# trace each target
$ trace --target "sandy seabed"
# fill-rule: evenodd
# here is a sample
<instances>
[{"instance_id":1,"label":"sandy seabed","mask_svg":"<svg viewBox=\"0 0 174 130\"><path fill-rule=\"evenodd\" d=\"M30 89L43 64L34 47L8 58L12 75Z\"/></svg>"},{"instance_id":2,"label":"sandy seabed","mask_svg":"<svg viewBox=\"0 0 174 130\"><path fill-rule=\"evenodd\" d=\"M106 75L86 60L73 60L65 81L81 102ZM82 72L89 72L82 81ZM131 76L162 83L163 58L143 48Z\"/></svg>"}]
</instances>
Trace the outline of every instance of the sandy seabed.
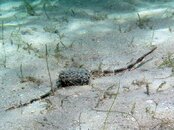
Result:
<instances>
[{"instance_id":1,"label":"sandy seabed","mask_svg":"<svg viewBox=\"0 0 174 130\"><path fill-rule=\"evenodd\" d=\"M137 5L145 5L135 9L134 5L124 2L120 6L119 11L116 11L115 4L109 1L103 5L102 4L84 7L77 4L76 6L60 4L59 1L52 1L49 3L42 3L42 1L37 1L32 3L34 10L33 17L22 2L4 2L0 4L0 18L2 22L1 26L0 65L0 130L100 130L161 130L170 130L174 129L174 88L174 79L173 75L174 63L174 43L174 17L173 2L157 3L152 4L139 2ZM124 67L134 62L144 54L151 50L154 46L158 48L152 53L144 58L143 62L135 69L114 75L91 78L91 84L83 86L75 86L58 89L55 94L39 100L31 102L33 99L37 99L46 93L50 91L50 84L46 62L47 56L53 87L55 88L59 73L63 70L70 67L78 67L82 66L90 71L98 69L105 70L112 70ZM48 56L45 55L45 45L47 45ZM130 11L125 11L125 7ZM22 105L28 103L26 106Z\"/></svg>"}]
</instances>

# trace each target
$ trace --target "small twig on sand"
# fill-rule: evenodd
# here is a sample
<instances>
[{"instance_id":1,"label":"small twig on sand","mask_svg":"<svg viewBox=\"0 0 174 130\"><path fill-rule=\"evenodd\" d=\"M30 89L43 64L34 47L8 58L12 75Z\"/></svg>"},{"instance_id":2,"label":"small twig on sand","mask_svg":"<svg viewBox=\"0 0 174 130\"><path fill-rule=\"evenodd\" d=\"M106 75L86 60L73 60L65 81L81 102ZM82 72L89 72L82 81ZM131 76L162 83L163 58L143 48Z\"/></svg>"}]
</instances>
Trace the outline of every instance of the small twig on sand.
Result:
<instances>
[{"instance_id":1,"label":"small twig on sand","mask_svg":"<svg viewBox=\"0 0 174 130\"><path fill-rule=\"evenodd\" d=\"M112 112L113 114L113 112L117 113L128 116L132 117L136 122L138 126L138 129L141 130L141 126L138 120L135 116L132 116L134 115L128 112L119 111L115 110L111 110L110 112ZM108 114L108 110L92 109L98 112L107 112Z\"/></svg>"},{"instance_id":2,"label":"small twig on sand","mask_svg":"<svg viewBox=\"0 0 174 130\"><path fill-rule=\"evenodd\" d=\"M54 91L55 91L53 87L53 85L50 72L48 62L48 54L47 45L45 43L45 49L46 63L47 69L50 82L50 85L52 93L54 96Z\"/></svg>"},{"instance_id":3,"label":"small twig on sand","mask_svg":"<svg viewBox=\"0 0 174 130\"><path fill-rule=\"evenodd\" d=\"M4 22L3 20L1 24L2 28L1 32L2 34L1 33L2 37L2 43L4 55L3 65L5 69L7 66L6 67L7 60L6 51L4 39Z\"/></svg>"},{"instance_id":4,"label":"small twig on sand","mask_svg":"<svg viewBox=\"0 0 174 130\"><path fill-rule=\"evenodd\" d=\"M136 102L134 102L131 109L130 113L133 115L135 111Z\"/></svg>"},{"instance_id":5,"label":"small twig on sand","mask_svg":"<svg viewBox=\"0 0 174 130\"><path fill-rule=\"evenodd\" d=\"M149 97L150 94L149 85L147 82L146 87L146 93Z\"/></svg>"},{"instance_id":6,"label":"small twig on sand","mask_svg":"<svg viewBox=\"0 0 174 130\"><path fill-rule=\"evenodd\" d=\"M81 130L81 113L80 111L79 118L79 130Z\"/></svg>"},{"instance_id":7,"label":"small twig on sand","mask_svg":"<svg viewBox=\"0 0 174 130\"><path fill-rule=\"evenodd\" d=\"M105 118L103 126L103 130L104 130L108 129L106 128L108 117L109 119L109 115L112 110L112 108L117 98L119 93L120 83L119 84L116 95L115 96L111 105L108 111L107 112L106 118Z\"/></svg>"},{"instance_id":8,"label":"small twig on sand","mask_svg":"<svg viewBox=\"0 0 174 130\"><path fill-rule=\"evenodd\" d=\"M71 96L73 95L69 95L67 96L62 99L61 98L61 102L60 107L63 107L64 103L64 101L66 101L71 102L67 99Z\"/></svg>"},{"instance_id":9,"label":"small twig on sand","mask_svg":"<svg viewBox=\"0 0 174 130\"><path fill-rule=\"evenodd\" d=\"M99 107L99 106L101 103L102 102L108 97L110 98L116 95L117 95L117 93L109 92L109 90L114 89L112 88L116 86L114 85L110 86L105 90L102 90L98 88L97 89L97 90L102 92L102 94L99 98L95 106L95 108ZM96 89L96 88L95 87L95 89Z\"/></svg>"},{"instance_id":10,"label":"small twig on sand","mask_svg":"<svg viewBox=\"0 0 174 130\"><path fill-rule=\"evenodd\" d=\"M40 124L44 127L46 125L56 128L57 130L60 129L62 129L58 126L54 125L54 123L50 122L49 123L47 119L43 120L45 121L40 121L36 120L36 122Z\"/></svg>"},{"instance_id":11,"label":"small twig on sand","mask_svg":"<svg viewBox=\"0 0 174 130\"><path fill-rule=\"evenodd\" d=\"M1 25L2 29L1 29L2 41L3 46L5 44L4 41L4 21L2 21Z\"/></svg>"},{"instance_id":12,"label":"small twig on sand","mask_svg":"<svg viewBox=\"0 0 174 130\"><path fill-rule=\"evenodd\" d=\"M50 18L47 12L46 7L46 3L43 4L43 9L46 16L49 21L50 19Z\"/></svg>"}]
</instances>

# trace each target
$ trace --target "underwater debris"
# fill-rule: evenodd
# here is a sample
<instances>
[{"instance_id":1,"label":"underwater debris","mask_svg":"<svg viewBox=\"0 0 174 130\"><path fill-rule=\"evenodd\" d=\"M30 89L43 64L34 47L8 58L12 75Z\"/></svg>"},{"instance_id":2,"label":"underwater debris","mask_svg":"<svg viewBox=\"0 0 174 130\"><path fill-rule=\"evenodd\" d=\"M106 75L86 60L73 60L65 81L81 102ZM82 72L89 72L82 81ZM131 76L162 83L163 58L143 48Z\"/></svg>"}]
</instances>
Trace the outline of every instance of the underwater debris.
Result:
<instances>
[{"instance_id":1,"label":"underwater debris","mask_svg":"<svg viewBox=\"0 0 174 130\"><path fill-rule=\"evenodd\" d=\"M106 4L105 8L109 9L110 10L125 11L135 11L136 8L132 3L121 0L109 0Z\"/></svg>"},{"instance_id":2,"label":"underwater debris","mask_svg":"<svg viewBox=\"0 0 174 130\"><path fill-rule=\"evenodd\" d=\"M156 92L159 92L164 90L163 86L164 88L167 83L166 81L165 81L161 83L156 90Z\"/></svg>"},{"instance_id":3,"label":"underwater debris","mask_svg":"<svg viewBox=\"0 0 174 130\"><path fill-rule=\"evenodd\" d=\"M22 78L21 79L20 83L31 82L38 85L38 86L43 82L41 80L31 76L27 76Z\"/></svg>"},{"instance_id":4,"label":"underwater debris","mask_svg":"<svg viewBox=\"0 0 174 130\"><path fill-rule=\"evenodd\" d=\"M97 13L91 16L91 20L97 21L101 21L107 19L108 18L107 14L103 13Z\"/></svg>"},{"instance_id":5,"label":"underwater debris","mask_svg":"<svg viewBox=\"0 0 174 130\"><path fill-rule=\"evenodd\" d=\"M20 83L31 82L38 85L38 86L43 82L41 80L36 78L32 76L24 76L23 73L23 66L21 63L20 68L20 74L18 74L18 76L20 79Z\"/></svg>"},{"instance_id":6,"label":"underwater debris","mask_svg":"<svg viewBox=\"0 0 174 130\"><path fill-rule=\"evenodd\" d=\"M53 33L57 33L58 30L57 29L56 25L52 25L48 26L49 25L46 26L42 29L46 32Z\"/></svg>"},{"instance_id":7,"label":"underwater debris","mask_svg":"<svg viewBox=\"0 0 174 130\"><path fill-rule=\"evenodd\" d=\"M109 108L106 114L106 117L103 123L103 130L106 130L107 128L108 123L107 122L109 121L107 121L111 112L114 105L118 97L120 88L120 83L119 81L119 86L117 87L117 91L114 96L114 98L110 106L109 107Z\"/></svg>"},{"instance_id":8,"label":"underwater debris","mask_svg":"<svg viewBox=\"0 0 174 130\"><path fill-rule=\"evenodd\" d=\"M54 95L55 90L54 90L52 81L51 76L49 65L48 60L48 51L47 44L45 44L45 57L47 70L50 83L50 86L52 94Z\"/></svg>"},{"instance_id":9,"label":"underwater debris","mask_svg":"<svg viewBox=\"0 0 174 130\"><path fill-rule=\"evenodd\" d=\"M24 3L24 5L26 9L27 14L29 14L31 16L35 16L36 14L35 9L34 11L34 7L32 7L32 5L26 0L22 0Z\"/></svg>"},{"instance_id":10,"label":"underwater debris","mask_svg":"<svg viewBox=\"0 0 174 130\"><path fill-rule=\"evenodd\" d=\"M6 67L7 61L6 49L4 39L4 22L3 20L1 24L2 30L1 28L2 41L3 52L4 54L3 53L4 57L3 62L2 64L5 69L7 66Z\"/></svg>"},{"instance_id":11,"label":"underwater debris","mask_svg":"<svg viewBox=\"0 0 174 130\"><path fill-rule=\"evenodd\" d=\"M149 97L150 93L149 84L147 82L146 87L146 92L145 92Z\"/></svg>"},{"instance_id":12,"label":"underwater debris","mask_svg":"<svg viewBox=\"0 0 174 130\"><path fill-rule=\"evenodd\" d=\"M43 9L45 14L48 20L49 19L50 21L50 18L48 14L46 9L47 3L44 3L43 5Z\"/></svg>"},{"instance_id":13,"label":"underwater debris","mask_svg":"<svg viewBox=\"0 0 174 130\"><path fill-rule=\"evenodd\" d=\"M161 64L160 63L159 68L166 67L172 68L172 72L174 72L174 54L173 53L169 53L168 52L167 57L165 57Z\"/></svg>"},{"instance_id":14,"label":"underwater debris","mask_svg":"<svg viewBox=\"0 0 174 130\"><path fill-rule=\"evenodd\" d=\"M136 23L136 24L140 29L144 29L144 28L148 27L149 22L150 22L150 18L149 18L146 16L140 17L142 16L138 13L137 12L138 19ZM148 28L152 29L152 27L150 27Z\"/></svg>"},{"instance_id":15,"label":"underwater debris","mask_svg":"<svg viewBox=\"0 0 174 130\"><path fill-rule=\"evenodd\" d=\"M24 47L22 48L27 51L28 51L28 52L30 55L32 50L35 54L36 53L40 51L38 49L33 47L31 42L30 44L26 42Z\"/></svg>"},{"instance_id":16,"label":"underwater debris","mask_svg":"<svg viewBox=\"0 0 174 130\"><path fill-rule=\"evenodd\" d=\"M57 82L57 87L65 87L69 86L82 85L88 85L90 81L90 72L87 70L83 68L71 68L63 71L59 74L59 78Z\"/></svg>"},{"instance_id":17,"label":"underwater debris","mask_svg":"<svg viewBox=\"0 0 174 130\"><path fill-rule=\"evenodd\" d=\"M89 14L85 11L81 9L73 8L69 8L71 9L65 10L65 14L68 16L70 16L76 18L90 18L91 15Z\"/></svg>"},{"instance_id":18,"label":"underwater debris","mask_svg":"<svg viewBox=\"0 0 174 130\"><path fill-rule=\"evenodd\" d=\"M2 43L4 46L4 21L2 21L1 26L1 37Z\"/></svg>"}]
</instances>

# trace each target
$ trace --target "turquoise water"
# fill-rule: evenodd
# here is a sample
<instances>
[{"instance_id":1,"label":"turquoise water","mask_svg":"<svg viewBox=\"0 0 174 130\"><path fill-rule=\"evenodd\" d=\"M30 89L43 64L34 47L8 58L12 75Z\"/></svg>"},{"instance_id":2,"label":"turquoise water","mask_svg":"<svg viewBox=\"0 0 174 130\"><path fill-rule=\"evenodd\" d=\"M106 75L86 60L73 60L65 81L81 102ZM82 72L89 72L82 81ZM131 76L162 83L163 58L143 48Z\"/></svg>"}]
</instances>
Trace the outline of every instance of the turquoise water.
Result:
<instances>
[{"instance_id":1,"label":"turquoise water","mask_svg":"<svg viewBox=\"0 0 174 130\"><path fill-rule=\"evenodd\" d=\"M113 43L113 41L118 41L115 46L122 45L123 46L129 42L132 37L136 37L140 40L144 40L142 44L146 41L150 39L153 31L157 31L165 28L171 31L173 30L173 22L174 10L173 12L174 2L171 0L105 0L38 0L0 0L0 9L1 33L0 38L8 43L14 44L19 48L27 45L25 43L32 44L29 42L36 42L39 44L47 42L47 43L54 44L59 41L63 39L64 44L61 43L59 44L62 46L69 45L73 43L73 42L77 43L88 44L95 42L97 35L99 35L99 41L104 43L105 42ZM10 50L15 47L9 46L7 50ZM115 33L119 37L113 36ZM110 33L110 35L105 34L106 33ZM126 34L122 34L124 31ZM58 33L58 38L56 36ZM107 38L109 36L112 38ZM104 37L100 36L104 35ZM32 43L33 45L36 43Z\"/></svg>"},{"instance_id":2,"label":"turquoise water","mask_svg":"<svg viewBox=\"0 0 174 130\"><path fill-rule=\"evenodd\" d=\"M34 18L38 17L39 18L43 16L45 16L48 18L59 16L64 16L64 20L67 21L67 19L72 18L76 18L98 20L106 20L111 14L133 13L135 14L141 11L147 11L150 9L164 9L168 10L172 9L173 5L173 4L172 0L106 0L87 0L89 1L83 0L34 0L36 1L30 0L1 0L0 3L0 20L6 20L6 24L10 22L11 23L17 22L17 18L18 20L18 24L20 24L23 20L24 24L26 21L22 18L30 18L30 16L35 16Z\"/></svg>"}]
</instances>

